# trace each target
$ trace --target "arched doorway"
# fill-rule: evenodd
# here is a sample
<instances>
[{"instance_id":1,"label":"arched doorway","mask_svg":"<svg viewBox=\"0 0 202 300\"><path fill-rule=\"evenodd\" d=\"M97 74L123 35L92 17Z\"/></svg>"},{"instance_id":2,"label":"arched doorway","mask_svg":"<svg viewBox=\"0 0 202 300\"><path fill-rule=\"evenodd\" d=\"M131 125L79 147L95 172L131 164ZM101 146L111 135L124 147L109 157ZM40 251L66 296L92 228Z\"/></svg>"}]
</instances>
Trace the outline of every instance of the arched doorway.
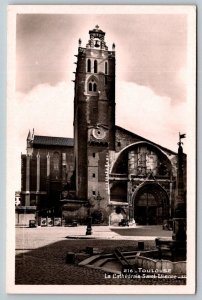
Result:
<instances>
[{"instance_id":1,"label":"arched doorway","mask_svg":"<svg viewBox=\"0 0 202 300\"><path fill-rule=\"evenodd\" d=\"M134 218L137 224L144 225L153 225L162 224L164 219L168 218L169 210L169 201L168 196L166 192L159 184L152 183L150 184L146 184L141 187L134 195Z\"/></svg>"}]
</instances>

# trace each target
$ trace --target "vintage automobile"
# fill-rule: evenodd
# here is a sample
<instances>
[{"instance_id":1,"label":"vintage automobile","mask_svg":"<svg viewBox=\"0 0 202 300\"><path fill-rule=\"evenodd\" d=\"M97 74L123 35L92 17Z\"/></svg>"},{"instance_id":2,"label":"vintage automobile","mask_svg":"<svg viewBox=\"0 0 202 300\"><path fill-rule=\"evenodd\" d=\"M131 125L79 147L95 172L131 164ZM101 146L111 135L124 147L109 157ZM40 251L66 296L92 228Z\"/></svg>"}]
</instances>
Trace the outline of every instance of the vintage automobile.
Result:
<instances>
[{"instance_id":1,"label":"vintage automobile","mask_svg":"<svg viewBox=\"0 0 202 300\"><path fill-rule=\"evenodd\" d=\"M37 227L36 222L36 220L29 220L29 228L36 228Z\"/></svg>"}]
</instances>

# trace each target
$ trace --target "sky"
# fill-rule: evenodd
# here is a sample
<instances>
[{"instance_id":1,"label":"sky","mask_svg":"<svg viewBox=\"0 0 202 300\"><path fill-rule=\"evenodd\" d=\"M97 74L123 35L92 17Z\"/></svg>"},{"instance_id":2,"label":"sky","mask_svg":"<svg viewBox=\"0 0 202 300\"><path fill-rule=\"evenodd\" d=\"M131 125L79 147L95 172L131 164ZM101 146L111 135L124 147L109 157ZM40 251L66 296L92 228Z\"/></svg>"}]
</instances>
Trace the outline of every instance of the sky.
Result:
<instances>
[{"instance_id":1,"label":"sky","mask_svg":"<svg viewBox=\"0 0 202 300\"><path fill-rule=\"evenodd\" d=\"M110 51L114 42L116 47L116 124L177 152L177 145L179 132L186 133L186 123L188 115L187 106L187 76L188 72L187 51L187 16L182 14L151 14L109 15L49 14L18 14L16 26L16 92L13 104L13 110L17 112L11 126L15 125L15 134L13 138L17 145L15 152L20 162L20 152L26 153L26 139L29 129L35 128L35 134L68 137L73 137L73 122L74 76L76 57L78 50L78 39L81 38L83 48L87 44L89 37L88 32L98 24L106 34L105 39ZM19 183L17 189L21 189Z\"/></svg>"}]
</instances>

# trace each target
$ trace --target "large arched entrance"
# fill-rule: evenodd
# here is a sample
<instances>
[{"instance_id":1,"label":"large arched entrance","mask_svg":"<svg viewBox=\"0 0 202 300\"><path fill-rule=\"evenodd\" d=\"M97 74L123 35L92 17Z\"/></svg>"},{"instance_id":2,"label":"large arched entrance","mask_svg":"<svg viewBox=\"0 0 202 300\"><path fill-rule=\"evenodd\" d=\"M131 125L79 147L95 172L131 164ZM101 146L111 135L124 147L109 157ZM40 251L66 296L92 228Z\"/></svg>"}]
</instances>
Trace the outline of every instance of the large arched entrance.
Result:
<instances>
[{"instance_id":1,"label":"large arched entrance","mask_svg":"<svg viewBox=\"0 0 202 300\"><path fill-rule=\"evenodd\" d=\"M134 218L137 224L144 225L153 225L162 224L163 220L164 219L168 218L169 210L169 201L168 196L166 192L159 184L152 183L150 184L146 184L141 187L134 195Z\"/></svg>"}]
</instances>

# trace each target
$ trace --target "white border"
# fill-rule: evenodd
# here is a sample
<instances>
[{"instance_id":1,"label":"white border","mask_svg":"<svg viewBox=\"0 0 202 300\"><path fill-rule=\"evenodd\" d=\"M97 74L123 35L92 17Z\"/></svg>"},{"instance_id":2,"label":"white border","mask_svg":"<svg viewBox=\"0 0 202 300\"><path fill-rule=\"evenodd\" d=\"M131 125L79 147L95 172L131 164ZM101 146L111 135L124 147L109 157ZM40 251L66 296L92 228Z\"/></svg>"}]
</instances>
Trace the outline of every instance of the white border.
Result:
<instances>
[{"instance_id":1,"label":"white border","mask_svg":"<svg viewBox=\"0 0 202 300\"><path fill-rule=\"evenodd\" d=\"M195 268L196 230L196 159L196 7L192 5L162 5L164 6L156 5L139 6L133 5L38 5L34 6L30 5L12 5L8 7L8 58L7 69L8 73L7 98L7 126L11 120L12 113L12 100L15 96L15 48L16 26L15 22L17 13L48 14L52 13L57 14L101 14L160 14L164 13L179 14L187 14L188 18L188 42L189 82L188 91L189 125L186 142L189 146L187 152L187 170L188 168L187 179L188 184L187 191L187 209L188 225L187 232L188 238L187 261L187 286L169 286L163 285L159 286L143 285L145 286L117 285L71 285L67 286L61 285L14 285L15 265L15 229L14 192L12 189L12 173L8 172L15 163L12 159L12 154L14 150L14 146L9 139L9 131L7 131L7 183L9 183L7 187L7 235L6 280L8 293L25 294L146 294L193 294L195 291Z\"/></svg>"}]
</instances>

